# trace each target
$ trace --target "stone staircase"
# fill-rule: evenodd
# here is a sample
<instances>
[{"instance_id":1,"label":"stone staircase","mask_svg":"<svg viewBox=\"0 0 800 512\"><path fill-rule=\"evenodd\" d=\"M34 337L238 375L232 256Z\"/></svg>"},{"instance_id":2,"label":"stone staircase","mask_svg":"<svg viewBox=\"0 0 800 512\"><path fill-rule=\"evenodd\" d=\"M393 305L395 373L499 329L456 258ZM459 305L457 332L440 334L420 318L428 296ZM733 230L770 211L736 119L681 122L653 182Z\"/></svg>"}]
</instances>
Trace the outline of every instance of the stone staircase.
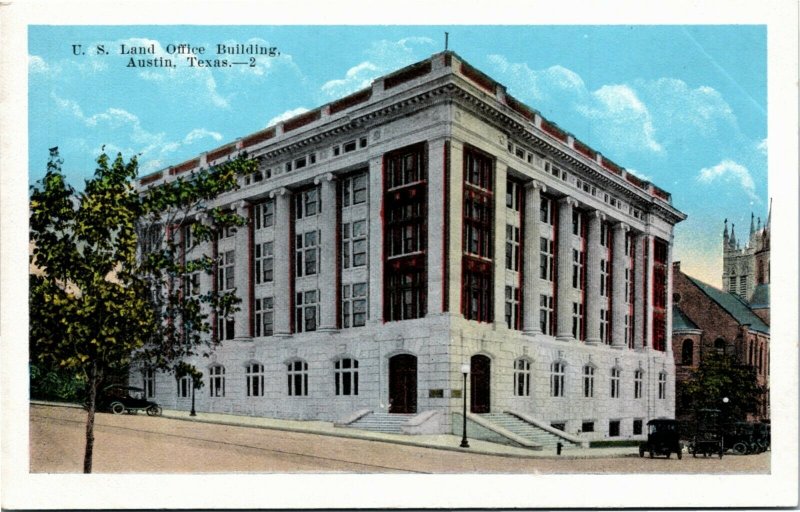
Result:
<instances>
[{"instance_id":1,"label":"stone staircase","mask_svg":"<svg viewBox=\"0 0 800 512\"><path fill-rule=\"evenodd\" d=\"M510 413L488 413L486 414L480 414L480 417L506 429L511 432L542 446L545 451L555 450L558 442L561 442L564 449L572 448L577 446L576 444L538 427L527 422Z\"/></svg>"},{"instance_id":2,"label":"stone staircase","mask_svg":"<svg viewBox=\"0 0 800 512\"><path fill-rule=\"evenodd\" d=\"M387 433L402 434L401 426L416 415L413 414L400 414L378 413L371 413L366 415L354 422L347 425L347 428L352 428Z\"/></svg>"}]
</instances>

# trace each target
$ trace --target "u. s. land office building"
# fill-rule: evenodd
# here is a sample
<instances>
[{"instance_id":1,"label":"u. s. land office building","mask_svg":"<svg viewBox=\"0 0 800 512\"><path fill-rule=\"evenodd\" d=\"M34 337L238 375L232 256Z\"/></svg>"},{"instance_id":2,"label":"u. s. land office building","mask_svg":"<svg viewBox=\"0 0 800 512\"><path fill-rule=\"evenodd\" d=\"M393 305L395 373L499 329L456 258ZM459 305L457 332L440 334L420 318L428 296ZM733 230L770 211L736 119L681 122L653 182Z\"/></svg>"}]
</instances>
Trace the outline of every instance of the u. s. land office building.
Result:
<instances>
[{"instance_id":1,"label":"u. s. land office building","mask_svg":"<svg viewBox=\"0 0 800 512\"><path fill-rule=\"evenodd\" d=\"M244 302L233 318L215 322L223 344L211 358L193 361L204 373L205 385L196 396L198 410L282 418L354 422L367 428L378 417L407 433L460 430L464 363L471 365L467 386L469 409L489 431L511 413L547 430L563 430L572 440L639 436L649 418L674 416L674 370L670 328L673 225L685 218L662 189L642 181L507 94L505 88L449 51L375 80L371 87L141 179L140 187L152 187L245 152L259 162L259 173L241 179L241 189L221 195L215 204L235 209L250 220L247 227L221 234L211 248L219 259L215 277L202 275L199 286L235 290ZM169 375L137 370L130 375L165 407L188 410L192 401L189 383Z\"/></svg>"}]
</instances>

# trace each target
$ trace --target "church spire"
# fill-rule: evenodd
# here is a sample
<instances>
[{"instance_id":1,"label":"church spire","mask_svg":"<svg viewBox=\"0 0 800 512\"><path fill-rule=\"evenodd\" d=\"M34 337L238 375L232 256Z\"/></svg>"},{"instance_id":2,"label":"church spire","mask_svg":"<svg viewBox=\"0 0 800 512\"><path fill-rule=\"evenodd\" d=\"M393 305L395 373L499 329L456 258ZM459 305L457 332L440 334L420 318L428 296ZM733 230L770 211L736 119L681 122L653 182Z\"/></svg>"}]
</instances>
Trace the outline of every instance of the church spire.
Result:
<instances>
[{"instance_id":1,"label":"church spire","mask_svg":"<svg viewBox=\"0 0 800 512\"><path fill-rule=\"evenodd\" d=\"M755 221L754 213L751 212L750 234L751 238L754 235L755 231L755 226L754 219Z\"/></svg>"},{"instance_id":2,"label":"church spire","mask_svg":"<svg viewBox=\"0 0 800 512\"><path fill-rule=\"evenodd\" d=\"M725 218L724 221L723 242L723 250L728 250L729 248L729 237L727 223L727 218Z\"/></svg>"},{"instance_id":3,"label":"church spire","mask_svg":"<svg viewBox=\"0 0 800 512\"><path fill-rule=\"evenodd\" d=\"M730 240L730 244L732 249L736 249L737 247L737 243L735 233L735 224L732 223Z\"/></svg>"}]
</instances>

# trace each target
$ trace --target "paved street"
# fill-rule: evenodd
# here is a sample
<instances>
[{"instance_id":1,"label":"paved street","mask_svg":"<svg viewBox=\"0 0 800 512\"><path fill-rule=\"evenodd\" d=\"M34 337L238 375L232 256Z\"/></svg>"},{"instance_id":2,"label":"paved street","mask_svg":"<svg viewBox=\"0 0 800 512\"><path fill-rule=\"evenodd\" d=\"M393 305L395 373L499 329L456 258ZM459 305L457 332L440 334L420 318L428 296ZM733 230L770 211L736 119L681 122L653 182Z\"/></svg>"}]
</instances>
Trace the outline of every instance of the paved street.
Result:
<instances>
[{"instance_id":1,"label":"paved street","mask_svg":"<svg viewBox=\"0 0 800 512\"><path fill-rule=\"evenodd\" d=\"M769 454L715 458L651 459L634 456L610 458L568 459L489 455L401 445L383 442L268 429L193 422L163 417L153 418L142 414L116 416L99 413L96 418L94 468L95 473L139 472L196 473L244 472L387 473L602 473L769 473ZM82 471L85 424L85 413L81 409L32 405L30 418L31 472L77 473Z\"/></svg>"}]
</instances>

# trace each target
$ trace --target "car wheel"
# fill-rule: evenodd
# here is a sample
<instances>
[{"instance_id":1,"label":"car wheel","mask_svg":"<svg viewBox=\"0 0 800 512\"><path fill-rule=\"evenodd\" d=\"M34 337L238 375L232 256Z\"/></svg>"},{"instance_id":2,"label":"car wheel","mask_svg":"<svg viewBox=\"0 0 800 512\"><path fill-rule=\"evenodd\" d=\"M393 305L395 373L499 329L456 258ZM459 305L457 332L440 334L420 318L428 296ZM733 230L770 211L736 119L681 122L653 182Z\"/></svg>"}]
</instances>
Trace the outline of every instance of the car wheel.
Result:
<instances>
[{"instance_id":1,"label":"car wheel","mask_svg":"<svg viewBox=\"0 0 800 512\"><path fill-rule=\"evenodd\" d=\"M670 459L671 455L671 452L669 451L667 451L666 456L667 459Z\"/></svg>"},{"instance_id":2,"label":"car wheel","mask_svg":"<svg viewBox=\"0 0 800 512\"><path fill-rule=\"evenodd\" d=\"M110 409L113 414L123 414L126 410L124 405L119 402L115 402L111 404Z\"/></svg>"},{"instance_id":3,"label":"car wheel","mask_svg":"<svg viewBox=\"0 0 800 512\"><path fill-rule=\"evenodd\" d=\"M147 415L150 416L160 416L162 412L162 410L160 406L156 405L151 405L153 406L148 407L146 411Z\"/></svg>"},{"instance_id":4,"label":"car wheel","mask_svg":"<svg viewBox=\"0 0 800 512\"><path fill-rule=\"evenodd\" d=\"M649 456L651 459L654 458L654 453L651 449L649 452Z\"/></svg>"},{"instance_id":5,"label":"car wheel","mask_svg":"<svg viewBox=\"0 0 800 512\"><path fill-rule=\"evenodd\" d=\"M737 442L739 443L734 444L732 448L733 452L738 455L743 455L747 453L748 449L745 443L741 442Z\"/></svg>"},{"instance_id":6,"label":"car wheel","mask_svg":"<svg viewBox=\"0 0 800 512\"><path fill-rule=\"evenodd\" d=\"M682 450L680 447L676 453L678 459L681 460L682 458Z\"/></svg>"},{"instance_id":7,"label":"car wheel","mask_svg":"<svg viewBox=\"0 0 800 512\"><path fill-rule=\"evenodd\" d=\"M639 454L640 458L643 458L644 456L645 451L644 447L640 446L639 449Z\"/></svg>"}]
</instances>

